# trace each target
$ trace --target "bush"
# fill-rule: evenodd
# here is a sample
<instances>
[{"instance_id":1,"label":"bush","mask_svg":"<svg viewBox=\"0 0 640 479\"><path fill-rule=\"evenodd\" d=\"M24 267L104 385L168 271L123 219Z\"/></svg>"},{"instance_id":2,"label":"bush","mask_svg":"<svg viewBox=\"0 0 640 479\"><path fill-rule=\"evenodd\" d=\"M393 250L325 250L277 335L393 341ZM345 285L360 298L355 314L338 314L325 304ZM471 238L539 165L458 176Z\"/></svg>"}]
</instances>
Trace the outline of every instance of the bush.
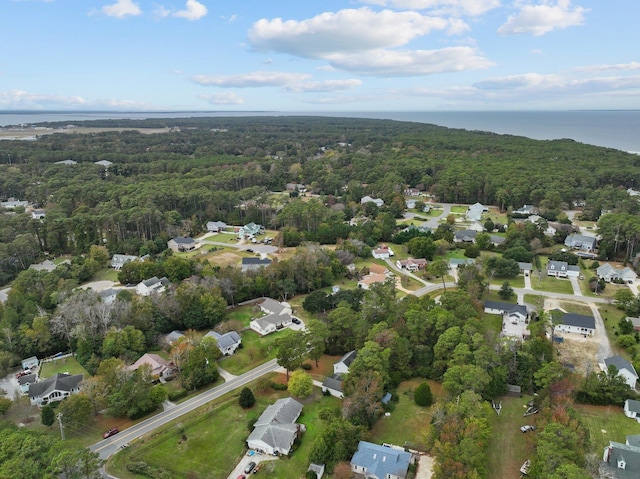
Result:
<instances>
[{"instance_id":1,"label":"bush","mask_svg":"<svg viewBox=\"0 0 640 479\"><path fill-rule=\"evenodd\" d=\"M143 461L135 461L127 464L126 469L130 472L148 477L155 479L170 479L173 477L171 473L163 468L152 466Z\"/></svg>"},{"instance_id":2,"label":"bush","mask_svg":"<svg viewBox=\"0 0 640 479\"><path fill-rule=\"evenodd\" d=\"M251 389L247 387L244 387L241 392L239 399L239 404L242 408L247 409L253 407L256 401L255 397Z\"/></svg>"},{"instance_id":3,"label":"bush","mask_svg":"<svg viewBox=\"0 0 640 479\"><path fill-rule=\"evenodd\" d=\"M275 390L280 390L282 391L287 390L287 384L276 383L276 382L271 381L270 384L271 388Z\"/></svg>"},{"instance_id":4,"label":"bush","mask_svg":"<svg viewBox=\"0 0 640 479\"><path fill-rule=\"evenodd\" d=\"M423 407L427 407L433 405L433 397L432 392L428 383L423 381L414 392L414 400L417 405Z\"/></svg>"},{"instance_id":5,"label":"bush","mask_svg":"<svg viewBox=\"0 0 640 479\"><path fill-rule=\"evenodd\" d=\"M180 399L187 396L188 392L186 389L182 388L177 390L168 392L168 399L171 401L179 400Z\"/></svg>"},{"instance_id":6,"label":"bush","mask_svg":"<svg viewBox=\"0 0 640 479\"><path fill-rule=\"evenodd\" d=\"M303 363L302 365L302 369L308 371L312 369L312 364L308 363Z\"/></svg>"}]
</instances>

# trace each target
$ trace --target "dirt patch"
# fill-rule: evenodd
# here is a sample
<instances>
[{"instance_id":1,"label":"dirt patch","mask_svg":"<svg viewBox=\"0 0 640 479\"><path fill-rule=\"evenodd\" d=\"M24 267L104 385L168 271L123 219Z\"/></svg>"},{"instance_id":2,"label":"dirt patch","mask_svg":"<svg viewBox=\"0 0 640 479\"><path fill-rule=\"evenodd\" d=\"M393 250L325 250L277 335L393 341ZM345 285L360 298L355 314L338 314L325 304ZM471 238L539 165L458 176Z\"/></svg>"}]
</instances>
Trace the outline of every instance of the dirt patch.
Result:
<instances>
[{"instance_id":1,"label":"dirt patch","mask_svg":"<svg viewBox=\"0 0 640 479\"><path fill-rule=\"evenodd\" d=\"M593 337L584 338L584 336L564 334L564 342L556 345L556 349L558 352L558 360L564 364L570 364L575 368L575 372L585 377L588 372L597 371L599 367L596 359L598 348L597 343Z\"/></svg>"},{"instance_id":2,"label":"dirt patch","mask_svg":"<svg viewBox=\"0 0 640 479\"><path fill-rule=\"evenodd\" d=\"M207 259L212 263L222 266L237 265L242 257L237 254L230 252L226 252L212 255Z\"/></svg>"},{"instance_id":3,"label":"dirt patch","mask_svg":"<svg viewBox=\"0 0 640 479\"><path fill-rule=\"evenodd\" d=\"M416 479L430 479L433 473L434 459L433 457L426 455L421 455L419 459L418 467L416 477Z\"/></svg>"}]
</instances>

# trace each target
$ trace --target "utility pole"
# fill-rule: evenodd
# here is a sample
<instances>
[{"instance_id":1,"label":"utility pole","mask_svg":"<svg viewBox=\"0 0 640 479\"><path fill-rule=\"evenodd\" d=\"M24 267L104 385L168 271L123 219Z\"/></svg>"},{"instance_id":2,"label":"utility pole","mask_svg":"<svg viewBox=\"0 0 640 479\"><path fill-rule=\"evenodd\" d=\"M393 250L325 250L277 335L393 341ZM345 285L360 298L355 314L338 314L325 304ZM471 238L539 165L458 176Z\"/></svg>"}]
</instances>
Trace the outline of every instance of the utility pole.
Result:
<instances>
[{"instance_id":1,"label":"utility pole","mask_svg":"<svg viewBox=\"0 0 640 479\"><path fill-rule=\"evenodd\" d=\"M59 424L61 436L62 440L65 440L64 428L62 422L62 413L58 413L57 416L57 417Z\"/></svg>"}]
</instances>

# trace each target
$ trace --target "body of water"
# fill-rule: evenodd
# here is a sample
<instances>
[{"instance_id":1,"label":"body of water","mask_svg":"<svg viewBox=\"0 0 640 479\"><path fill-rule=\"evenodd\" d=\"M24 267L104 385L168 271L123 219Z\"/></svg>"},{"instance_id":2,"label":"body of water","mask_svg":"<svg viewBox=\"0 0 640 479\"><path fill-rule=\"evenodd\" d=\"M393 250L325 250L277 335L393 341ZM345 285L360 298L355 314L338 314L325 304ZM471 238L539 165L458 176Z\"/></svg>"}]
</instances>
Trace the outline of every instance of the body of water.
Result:
<instances>
[{"instance_id":1,"label":"body of water","mask_svg":"<svg viewBox=\"0 0 640 479\"><path fill-rule=\"evenodd\" d=\"M239 117L246 116L325 116L398 120L433 124L446 127L522 136L534 139L545 140L568 138L583 143L612 148L640 154L640 110L619 110L613 111L589 110L587 111L540 111L430 112L0 112L0 126L26 124L36 124L42 122L66 122L71 123L88 120L105 119L182 118L188 117L227 116Z\"/></svg>"}]
</instances>

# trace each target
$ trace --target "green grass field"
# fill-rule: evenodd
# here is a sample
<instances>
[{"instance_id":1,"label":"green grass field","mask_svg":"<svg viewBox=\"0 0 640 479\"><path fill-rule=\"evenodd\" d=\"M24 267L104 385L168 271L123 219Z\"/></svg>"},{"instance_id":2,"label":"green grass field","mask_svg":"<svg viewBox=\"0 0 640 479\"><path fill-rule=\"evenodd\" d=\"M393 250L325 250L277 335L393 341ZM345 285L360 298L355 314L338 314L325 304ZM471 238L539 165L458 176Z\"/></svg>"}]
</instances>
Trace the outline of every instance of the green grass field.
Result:
<instances>
[{"instance_id":1,"label":"green grass field","mask_svg":"<svg viewBox=\"0 0 640 479\"><path fill-rule=\"evenodd\" d=\"M556 278L546 275L544 270L540 276L536 275L532 276L531 281L531 285L533 289L538 290L545 291L568 294L573 294L573 290L570 281L567 279Z\"/></svg>"},{"instance_id":2,"label":"green grass field","mask_svg":"<svg viewBox=\"0 0 640 479\"><path fill-rule=\"evenodd\" d=\"M283 335L289 334L293 331L285 329L262 337L253 330L249 330L242 333L242 348L238 349L233 355L223 359L220 362L220 367L235 375L241 374L275 357L275 349L274 344L277 339Z\"/></svg>"},{"instance_id":3,"label":"green grass field","mask_svg":"<svg viewBox=\"0 0 640 479\"><path fill-rule=\"evenodd\" d=\"M621 407L613 406L574 405L578 412L583 423L589 430L591 442L591 452L601 457L604 447L608 445L610 441L614 441L624 443L627 435L636 435L640 434L640 423L625 416Z\"/></svg>"},{"instance_id":4,"label":"green grass field","mask_svg":"<svg viewBox=\"0 0 640 479\"><path fill-rule=\"evenodd\" d=\"M48 378L57 373L67 373L71 375L82 374L86 377L90 377L87 372L78 362L74 357L69 357L42 363L41 370L39 374L41 378Z\"/></svg>"}]
</instances>

